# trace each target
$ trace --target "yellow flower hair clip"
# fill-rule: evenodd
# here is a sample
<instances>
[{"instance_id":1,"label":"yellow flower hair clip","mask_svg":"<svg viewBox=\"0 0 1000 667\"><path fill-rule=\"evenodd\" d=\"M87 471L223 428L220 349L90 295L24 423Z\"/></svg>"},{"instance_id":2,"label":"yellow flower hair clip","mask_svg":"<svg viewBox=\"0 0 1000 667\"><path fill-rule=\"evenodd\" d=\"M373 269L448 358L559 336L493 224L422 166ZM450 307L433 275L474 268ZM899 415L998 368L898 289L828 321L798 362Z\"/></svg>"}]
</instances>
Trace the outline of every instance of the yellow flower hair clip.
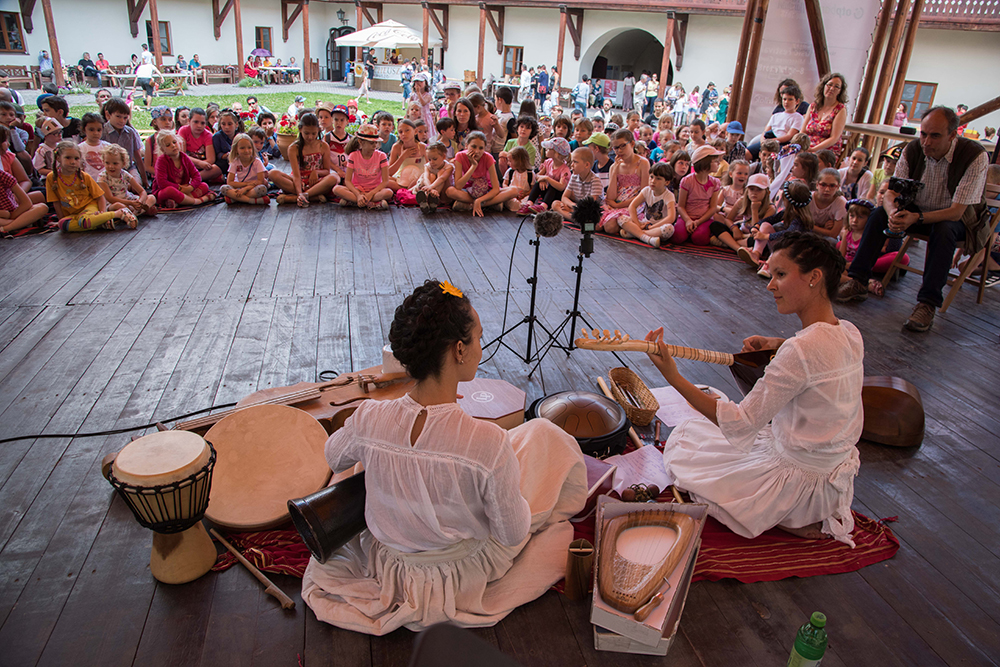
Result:
<instances>
[{"instance_id":1,"label":"yellow flower hair clip","mask_svg":"<svg viewBox=\"0 0 1000 667\"><path fill-rule=\"evenodd\" d=\"M442 289L443 293L451 295L459 298L463 298L463 293L456 287L447 281L439 283L440 288Z\"/></svg>"}]
</instances>

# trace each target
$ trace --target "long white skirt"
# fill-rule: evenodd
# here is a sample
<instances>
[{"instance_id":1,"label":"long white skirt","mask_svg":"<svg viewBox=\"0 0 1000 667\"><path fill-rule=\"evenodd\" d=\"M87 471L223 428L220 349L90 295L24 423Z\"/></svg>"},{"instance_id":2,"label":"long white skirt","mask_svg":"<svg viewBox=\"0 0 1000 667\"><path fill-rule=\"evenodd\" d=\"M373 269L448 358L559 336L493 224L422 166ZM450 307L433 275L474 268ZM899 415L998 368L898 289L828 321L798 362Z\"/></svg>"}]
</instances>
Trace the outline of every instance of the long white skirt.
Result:
<instances>
[{"instance_id":1,"label":"long white skirt","mask_svg":"<svg viewBox=\"0 0 1000 667\"><path fill-rule=\"evenodd\" d=\"M528 501L532 517L530 533L521 544L508 547L491 540L466 540L443 550L406 554L381 544L366 529L322 565L311 558L304 575L302 597L320 620L346 629L382 636L402 626L415 631L446 620L464 627L492 626L515 608L537 598L564 576L567 549L574 533L568 519L583 509L587 494L586 470L580 450L574 439L545 419L535 419L509 431L510 439L521 469L521 495Z\"/></svg>"},{"instance_id":2,"label":"long white skirt","mask_svg":"<svg viewBox=\"0 0 1000 667\"><path fill-rule=\"evenodd\" d=\"M828 468L815 470L796 460L790 452L782 452L768 425L758 435L749 452L742 452L731 445L716 425L702 417L683 422L673 430L664 448L664 465L676 478L678 487L691 493L693 500L709 505L709 514L743 537L752 538L778 525L797 529L820 521L824 532L853 547L853 518L850 507L853 496L853 480L859 465L857 449L853 448L839 460L832 460Z\"/></svg>"}]
</instances>

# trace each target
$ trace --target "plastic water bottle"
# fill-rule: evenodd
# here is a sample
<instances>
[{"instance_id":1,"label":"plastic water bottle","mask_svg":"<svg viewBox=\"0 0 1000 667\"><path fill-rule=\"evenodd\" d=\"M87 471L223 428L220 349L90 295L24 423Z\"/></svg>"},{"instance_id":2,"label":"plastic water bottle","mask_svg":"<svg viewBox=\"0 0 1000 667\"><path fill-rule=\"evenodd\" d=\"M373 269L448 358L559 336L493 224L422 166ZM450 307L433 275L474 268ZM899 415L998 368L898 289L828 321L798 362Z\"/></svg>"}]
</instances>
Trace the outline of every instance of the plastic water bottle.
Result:
<instances>
[{"instance_id":1,"label":"plastic water bottle","mask_svg":"<svg viewBox=\"0 0 1000 667\"><path fill-rule=\"evenodd\" d=\"M822 612L814 612L811 616L810 621L799 628L790 657L786 667L819 667L827 647L828 639L825 629L826 617Z\"/></svg>"}]
</instances>

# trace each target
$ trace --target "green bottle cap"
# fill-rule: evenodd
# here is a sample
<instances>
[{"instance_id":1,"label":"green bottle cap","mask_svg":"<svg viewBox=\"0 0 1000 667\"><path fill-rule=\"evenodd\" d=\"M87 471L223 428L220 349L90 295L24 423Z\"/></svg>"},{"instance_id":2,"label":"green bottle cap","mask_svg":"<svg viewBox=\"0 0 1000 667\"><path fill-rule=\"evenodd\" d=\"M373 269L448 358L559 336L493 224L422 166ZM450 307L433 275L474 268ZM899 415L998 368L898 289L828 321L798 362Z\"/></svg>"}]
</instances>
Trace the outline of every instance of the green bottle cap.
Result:
<instances>
[{"instance_id":1,"label":"green bottle cap","mask_svg":"<svg viewBox=\"0 0 1000 667\"><path fill-rule=\"evenodd\" d=\"M826 623L826 616L821 612L813 612L810 619L810 623L817 628L821 628L825 627Z\"/></svg>"}]
</instances>

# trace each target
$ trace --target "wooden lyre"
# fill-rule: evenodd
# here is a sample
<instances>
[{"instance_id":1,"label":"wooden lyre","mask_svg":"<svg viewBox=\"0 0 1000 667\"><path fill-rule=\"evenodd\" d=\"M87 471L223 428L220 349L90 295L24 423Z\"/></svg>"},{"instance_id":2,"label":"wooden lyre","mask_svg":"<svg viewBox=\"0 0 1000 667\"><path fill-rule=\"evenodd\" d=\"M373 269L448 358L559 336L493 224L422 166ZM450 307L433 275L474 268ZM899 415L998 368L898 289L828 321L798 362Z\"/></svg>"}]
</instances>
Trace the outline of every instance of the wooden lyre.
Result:
<instances>
[{"instance_id":1,"label":"wooden lyre","mask_svg":"<svg viewBox=\"0 0 1000 667\"><path fill-rule=\"evenodd\" d=\"M692 360L721 365L729 367L742 393L747 394L759 378L763 376L765 368L778 351L768 349L737 353L729 353L664 344L665 350L672 357ZM631 339L628 334L623 334L618 330L613 331L595 329L591 331L581 329L582 337L575 340L576 348L605 351L630 351L654 353L660 349L655 341Z\"/></svg>"},{"instance_id":2,"label":"wooden lyre","mask_svg":"<svg viewBox=\"0 0 1000 667\"><path fill-rule=\"evenodd\" d=\"M598 559L598 589L603 600L613 608L635 616L636 620L644 621L652 609L662 598L654 599L654 595L679 564L696 531L696 520L688 514L670 509L636 510L608 520L602 529ZM650 534L641 536L644 541L638 550L630 549L630 554L638 556L638 560L630 560L619 551L619 541L627 531L643 527L653 528Z\"/></svg>"}]
</instances>

